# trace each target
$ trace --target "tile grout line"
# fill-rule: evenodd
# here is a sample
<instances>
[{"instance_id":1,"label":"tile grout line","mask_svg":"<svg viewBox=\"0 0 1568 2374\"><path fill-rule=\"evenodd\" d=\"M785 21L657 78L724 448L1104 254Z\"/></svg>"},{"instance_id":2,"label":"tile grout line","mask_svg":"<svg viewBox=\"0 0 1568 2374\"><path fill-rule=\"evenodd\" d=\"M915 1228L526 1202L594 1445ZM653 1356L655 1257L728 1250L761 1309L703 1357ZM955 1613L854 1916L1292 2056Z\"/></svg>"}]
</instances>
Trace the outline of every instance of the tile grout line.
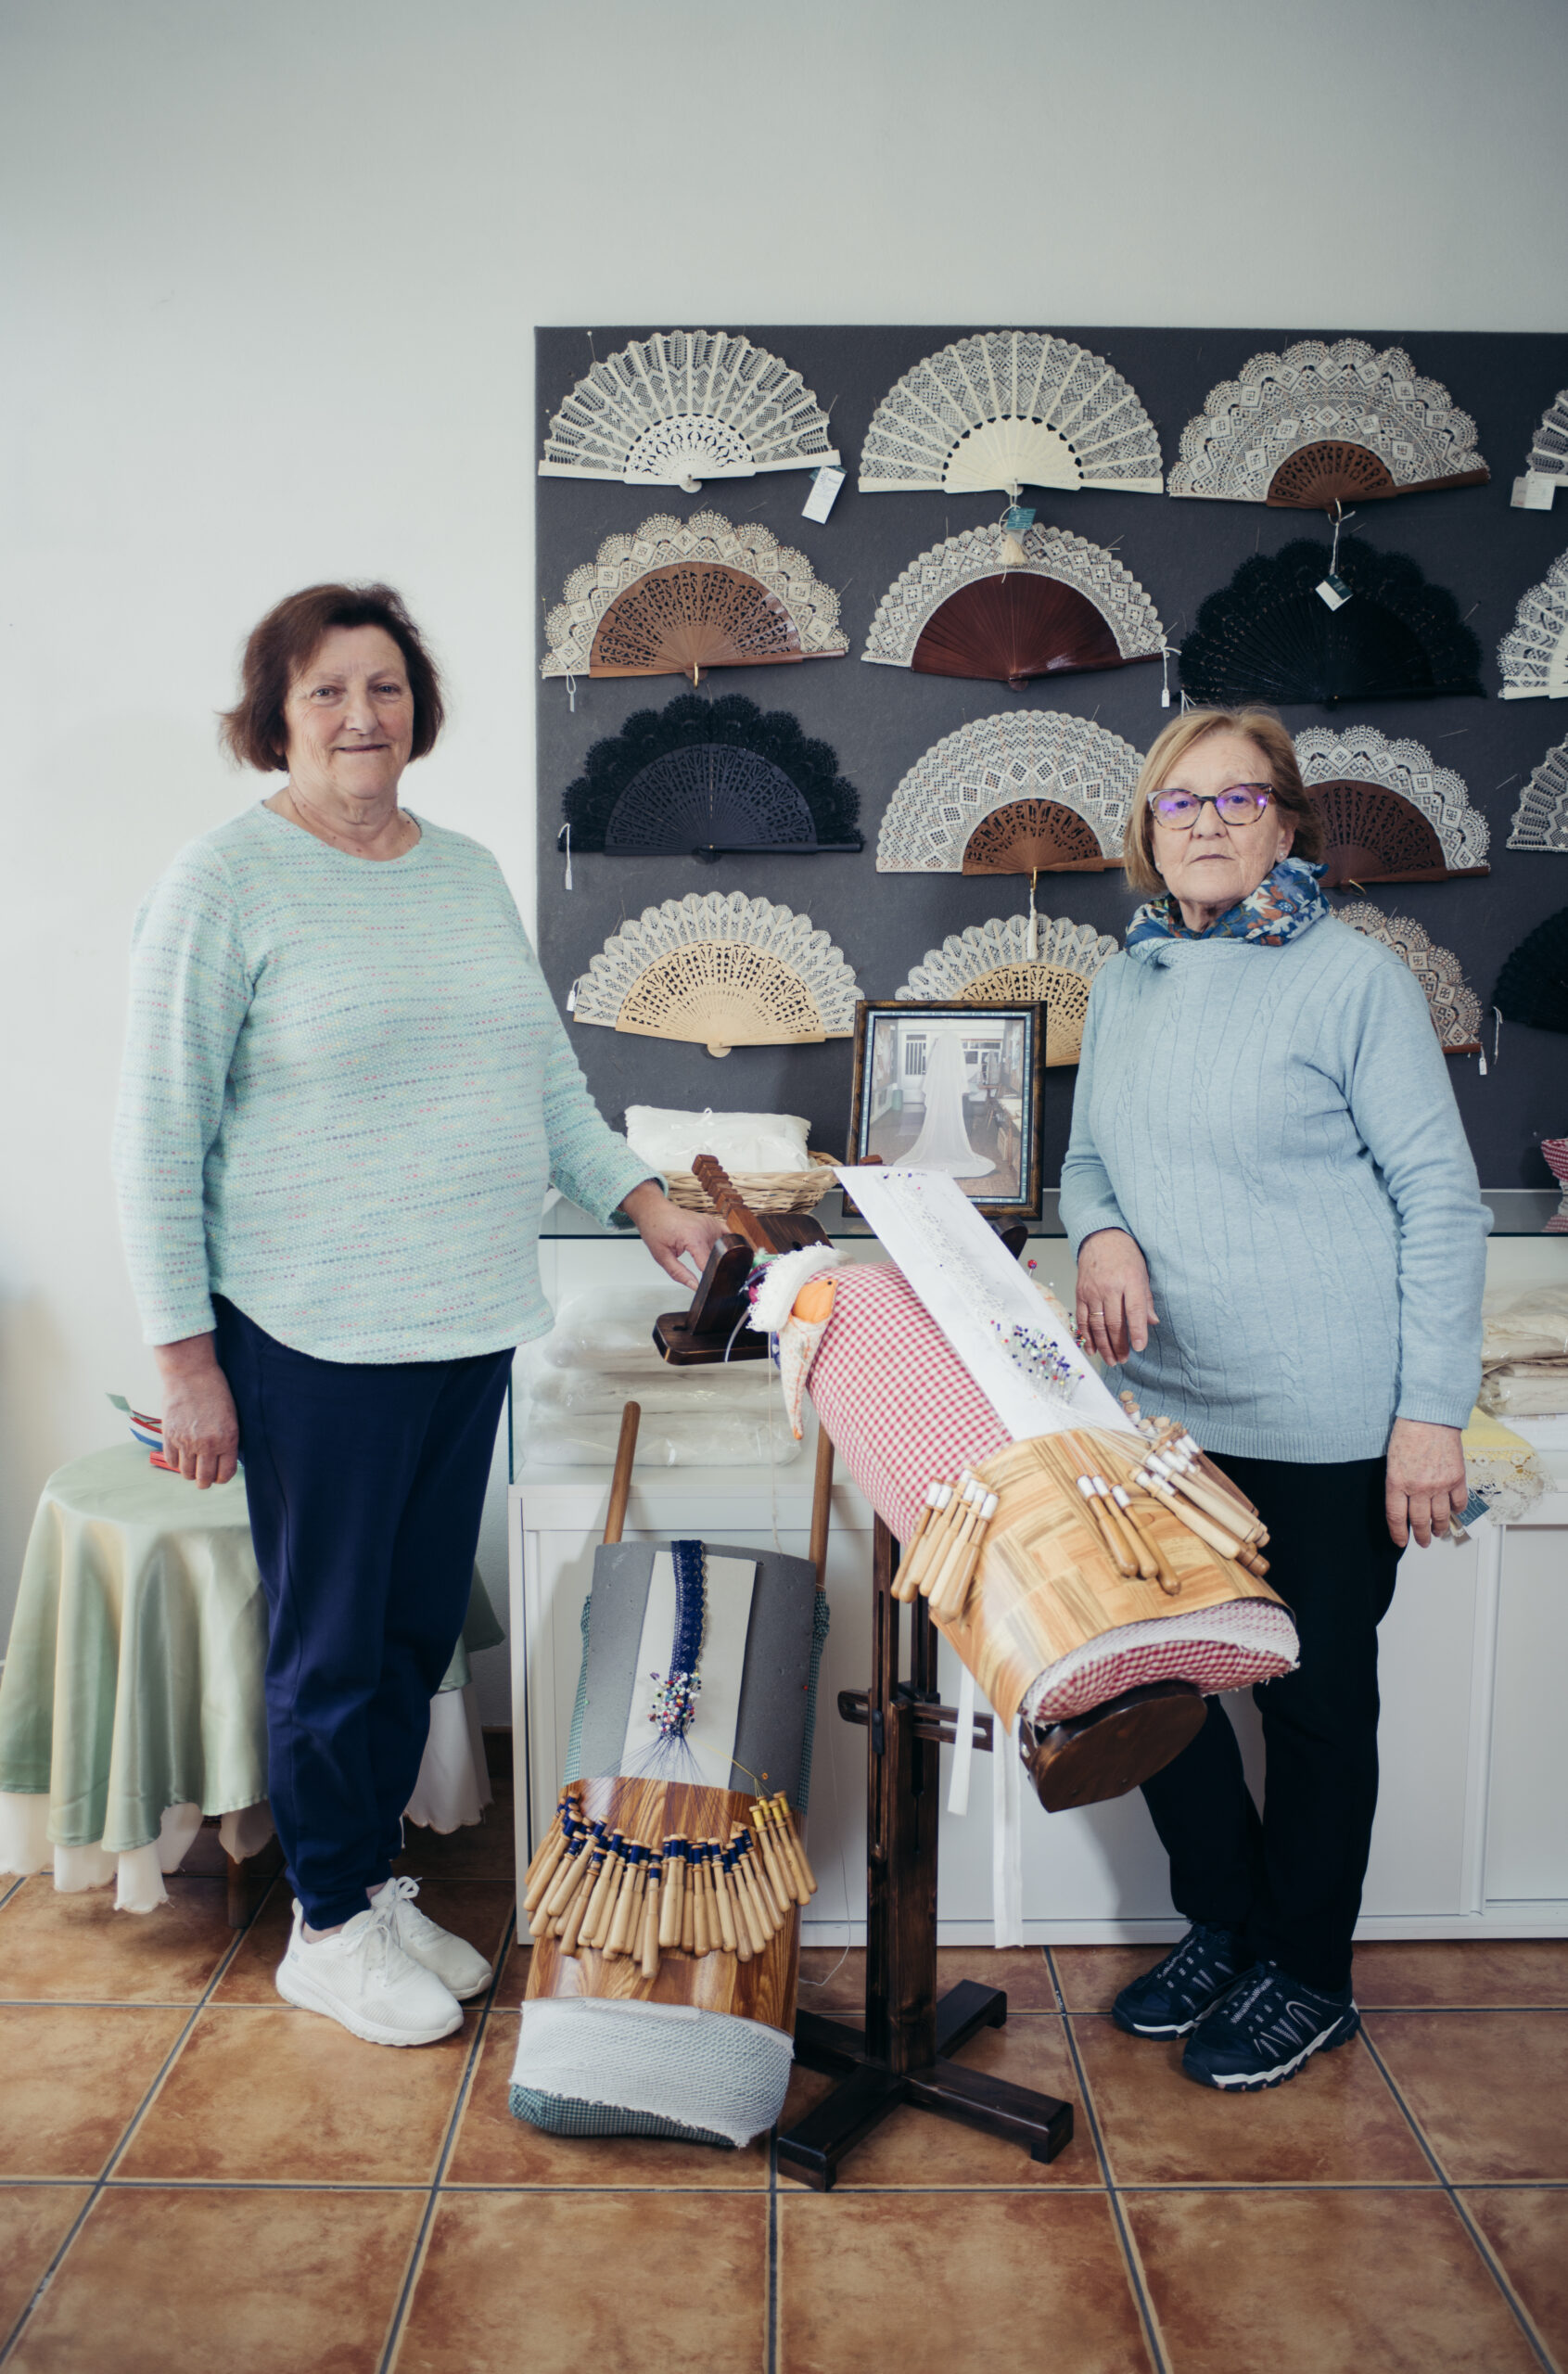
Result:
<instances>
[{"instance_id":1,"label":"tile grout line","mask_svg":"<svg viewBox=\"0 0 1568 2374\"><path fill-rule=\"evenodd\" d=\"M505 1924L491 1979L483 2002L443 2141L427 2192L426 2205L411 2249L405 2276L388 2327L387 2340L377 2364L377 2374L389 2374L402 2342L418 2278L422 2271L446 2168L450 2163L459 2125L470 2099L480 2055L516 1928L516 1909L515 1905Z\"/></svg>"},{"instance_id":2,"label":"tile grout line","mask_svg":"<svg viewBox=\"0 0 1568 2374\"><path fill-rule=\"evenodd\" d=\"M1085 2114L1088 2120L1128 2275L1157 2374L1172 2374L1171 2364L1143 2273L1141 2259L1103 2141L1090 2084L1050 1946L1042 1946L1072 2062L1080 2087Z\"/></svg>"},{"instance_id":3,"label":"tile grout line","mask_svg":"<svg viewBox=\"0 0 1568 2374\"><path fill-rule=\"evenodd\" d=\"M0 2368L9 2361L32 2317L97 2202L216 1989L246 1941L279 1881L276 1876L266 1883L245 1927L234 1934L213 1970L198 2000L192 2006L188 2018L89 2190L89 2196L45 2268L0 2348Z\"/></svg>"},{"instance_id":4,"label":"tile grout line","mask_svg":"<svg viewBox=\"0 0 1568 2374\"><path fill-rule=\"evenodd\" d=\"M1556 2360L1537 2334L1532 2320L1484 2235L1463 2202L1457 2186L1452 2182L1377 2048L1362 2025L1361 2041L1436 2176L1444 2192L1528 2343L1547 2374L1558 2374Z\"/></svg>"}]
</instances>

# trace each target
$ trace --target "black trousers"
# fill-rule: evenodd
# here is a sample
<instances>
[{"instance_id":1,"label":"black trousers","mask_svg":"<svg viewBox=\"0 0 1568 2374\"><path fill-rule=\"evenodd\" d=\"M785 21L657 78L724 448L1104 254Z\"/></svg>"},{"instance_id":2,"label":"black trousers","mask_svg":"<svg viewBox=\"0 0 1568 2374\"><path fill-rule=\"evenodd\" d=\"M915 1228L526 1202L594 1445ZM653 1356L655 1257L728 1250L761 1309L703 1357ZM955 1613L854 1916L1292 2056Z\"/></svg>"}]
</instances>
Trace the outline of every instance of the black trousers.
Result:
<instances>
[{"instance_id":1,"label":"black trousers","mask_svg":"<svg viewBox=\"0 0 1568 2374\"><path fill-rule=\"evenodd\" d=\"M1227 1927L1240 1934L1253 1958L1274 1959L1291 1975L1327 1991L1347 1985L1378 1789L1377 1628L1392 1600L1399 1552L1389 1536L1383 1509L1384 1462L1382 1459L1320 1465L1226 1457L1222 1466L1256 1504L1269 1531L1269 1581L1292 1609L1302 1648L1298 1670L1254 1690L1267 1747L1265 1802L1261 1818L1247 1788L1237 1737L1220 1701L1211 1698L1203 1729L1179 1757L1143 1786L1143 1793L1170 1861L1173 1901L1187 1920Z\"/></svg>"}]
</instances>

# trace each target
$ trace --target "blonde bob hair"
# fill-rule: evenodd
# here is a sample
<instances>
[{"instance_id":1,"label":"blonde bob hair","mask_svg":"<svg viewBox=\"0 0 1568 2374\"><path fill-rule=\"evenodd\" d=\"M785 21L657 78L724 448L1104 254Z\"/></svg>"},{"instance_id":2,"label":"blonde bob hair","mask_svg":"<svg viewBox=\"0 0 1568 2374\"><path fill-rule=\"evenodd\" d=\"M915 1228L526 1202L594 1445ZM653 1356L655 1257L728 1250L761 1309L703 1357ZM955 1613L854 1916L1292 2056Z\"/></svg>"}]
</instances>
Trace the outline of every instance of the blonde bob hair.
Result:
<instances>
[{"instance_id":1,"label":"blonde bob hair","mask_svg":"<svg viewBox=\"0 0 1568 2374\"><path fill-rule=\"evenodd\" d=\"M1276 806L1295 826L1292 855L1317 861L1325 844L1319 812L1305 790L1292 737L1275 711L1262 707L1190 709L1168 724L1153 744L1141 771L1124 832L1123 864L1129 886L1146 893L1157 893L1166 887L1153 856L1151 793L1167 786L1192 747L1217 732L1233 732L1252 741L1266 763L1260 781L1267 779L1273 789Z\"/></svg>"}]
</instances>

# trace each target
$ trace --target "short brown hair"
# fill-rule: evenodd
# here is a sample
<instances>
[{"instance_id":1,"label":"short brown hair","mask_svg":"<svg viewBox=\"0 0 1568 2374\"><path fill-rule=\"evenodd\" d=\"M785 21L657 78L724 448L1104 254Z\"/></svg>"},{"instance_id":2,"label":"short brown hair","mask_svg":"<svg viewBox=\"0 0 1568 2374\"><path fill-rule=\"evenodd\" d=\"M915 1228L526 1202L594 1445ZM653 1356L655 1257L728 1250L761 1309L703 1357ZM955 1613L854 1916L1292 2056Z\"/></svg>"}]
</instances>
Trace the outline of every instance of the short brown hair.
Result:
<instances>
[{"instance_id":1,"label":"short brown hair","mask_svg":"<svg viewBox=\"0 0 1568 2374\"><path fill-rule=\"evenodd\" d=\"M1305 789L1292 737L1275 711L1259 706L1236 708L1192 708L1172 721L1156 738L1142 765L1124 830L1123 864L1129 886L1145 892L1157 893L1166 887L1153 858L1150 793L1165 786L1180 759L1194 745L1217 731L1232 731L1252 741L1267 760L1277 807L1294 823L1292 854L1314 861L1320 858L1325 841L1319 811Z\"/></svg>"},{"instance_id":2,"label":"short brown hair","mask_svg":"<svg viewBox=\"0 0 1568 2374\"><path fill-rule=\"evenodd\" d=\"M379 627L398 645L407 670L415 710L410 759L419 759L432 748L445 719L439 673L400 595L387 584L323 583L308 587L280 601L251 631L243 655L240 701L221 718L221 739L236 760L268 773L287 768L285 701L293 680L309 665L328 632L335 628Z\"/></svg>"}]
</instances>

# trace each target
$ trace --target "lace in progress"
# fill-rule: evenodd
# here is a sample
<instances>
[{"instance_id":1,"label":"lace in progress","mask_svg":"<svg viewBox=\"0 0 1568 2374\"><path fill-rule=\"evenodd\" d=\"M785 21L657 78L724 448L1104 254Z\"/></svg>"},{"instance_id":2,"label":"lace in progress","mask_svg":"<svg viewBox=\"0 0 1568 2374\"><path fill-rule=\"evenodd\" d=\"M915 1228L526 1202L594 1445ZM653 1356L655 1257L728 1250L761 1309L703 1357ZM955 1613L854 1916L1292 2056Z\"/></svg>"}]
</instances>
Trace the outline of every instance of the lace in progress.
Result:
<instances>
[{"instance_id":1,"label":"lace in progress","mask_svg":"<svg viewBox=\"0 0 1568 2374\"><path fill-rule=\"evenodd\" d=\"M1165 632L1149 595L1114 555L1090 542L1052 527L1035 526L1013 537L999 524L963 530L919 555L891 585L877 607L862 659L931 673L1000 681L1016 686L1042 674L1110 667L1159 657ZM1022 561L1007 558L1007 546L1023 550Z\"/></svg>"},{"instance_id":2,"label":"lace in progress","mask_svg":"<svg viewBox=\"0 0 1568 2374\"><path fill-rule=\"evenodd\" d=\"M1476 994L1466 983L1457 955L1431 941L1424 930L1409 917L1386 915L1369 902L1353 902L1335 911L1337 920L1386 946L1405 963L1422 987L1445 1054L1479 1053L1482 1010Z\"/></svg>"},{"instance_id":3,"label":"lace in progress","mask_svg":"<svg viewBox=\"0 0 1568 2374\"><path fill-rule=\"evenodd\" d=\"M1438 766L1425 747L1412 740L1390 741L1374 728L1358 722L1335 729L1309 728L1295 736L1303 781L1320 809L1328 836L1326 883L1436 880L1485 874L1490 828L1485 817L1471 806L1465 783L1455 771Z\"/></svg>"},{"instance_id":4,"label":"lace in progress","mask_svg":"<svg viewBox=\"0 0 1568 2374\"><path fill-rule=\"evenodd\" d=\"M646 909L610 938L576 986L575 1021L645 1036L701 1043L714 1055L727 1054L733 1046L814 1041L850 1035L859 989L838 948L802 913L738 893L688 897Z\"/></svg>"},{"instance_id":5,"label":"lace in progress","mask_svg":"<svg viewBox=\"0 0 1568 2374\"><path fill-rule=\"evenodd\" d=\"M878 836L877 869L886 872L1103 870L1119 864L1122 832L1142 756L1120 737L1089 721L1053 711L1007 711L963 725L932 747L903 777L888 804Z\"/></svg>"},{"instance_id":6,"label":"lace in progress","mask_svg":"<svg viewBox=\"0 0 1568 2374\"><path fill-rule=\"evenodd\" d=\"M750 521L735 527L720 514L706 510L682 522L668 515L654 515L632 534L615 534L601 543L595 561L575 569L567 580L562 601L547 617L543 677L698 673L707 667L769 664L847 654L848 641L838 630L838 595L818 581L805 555L780 544L769 530Z\"/></svg>"},{"instance_id":7,"label":"lace in progress","mask_svg":"<svg viewBox=\"0 0 1568 2374\"><path fill-rule=\"evenodd\" d=\"M955 1001L984 1003L1046 1002L1046 1066L1070 1066L1078 1062L1090 986L1101 965L1118 951L1115 939L1071 918L1019 915L990 920L948 938L939 949L930 950L895 994L899 1001L919 1003Z\"/></svg>"},{"instance_id":8,"label":"lace in progress","mask_svg":"<svg viewBox=\"0 0 1568 2374\"><path fill-rule=\"evenodd\" d=\"M1515 814L1507 846L1511 849L1547 850L1568 854L1568 738L1550 751L1533 772Z\"/></svg>"},{"instance_id":9,"label":"lace in progress","mask_svg":"<svg viewBox=\"0 0 1568 2374\"><path fill-rule=\"evenodd\" d=\"M860 491L1008 491L1016 499L1024 485L1067 489L1096 487L1158 494L1164 485L1157 434L1134 389L1101 357L1048 333L1013 332L978 333L926 357L895 384L873 416L860 458Z\"/></svg>"},{"instance_id":10,"label":"lace in progress","mask_svg":"<svg viewBox=\"0 0 1568 2374\"><path fill-rule=\"evenodd\" d=\"M1187 424L1168 487L1171 495L1265 503L1276 506L1325 509L1412 491L1485 484L1490 472L1474 447L1475 425L1436 380L1419 378L1409 355L1393 346L1377 354L1364 340L1346 338L1332 345L1303 339L1281 354L1263 352L1250 358L1238 377L1212 389L1204 413Z\"/></svg>"},{"instance_id":11,"label":"lace in progress","mask_svg":"<svg viewBox=\"0 0 1568 2374\"><path fill-rule=\"evenodd\" d=\"M837 464L826 415L798 373L741 335L670 331L632 344L592 367L549 424L540 476L606 479L639 485L674 485L695 493L705 479Z\"/></svg>"},{"instance_id":12,"label":"lace in progress","mask_svg":"<svg viewBox=\"0 0 1568 2374\"><path fill-rule=\"evenodd\" d=\"M1502 698L1568 697L1568 551L1555 559L1546 578L1523 595L1518 606L1515 625L1501 641L1497 657L1503 677Z\"/></svg>"}]
</instances>

